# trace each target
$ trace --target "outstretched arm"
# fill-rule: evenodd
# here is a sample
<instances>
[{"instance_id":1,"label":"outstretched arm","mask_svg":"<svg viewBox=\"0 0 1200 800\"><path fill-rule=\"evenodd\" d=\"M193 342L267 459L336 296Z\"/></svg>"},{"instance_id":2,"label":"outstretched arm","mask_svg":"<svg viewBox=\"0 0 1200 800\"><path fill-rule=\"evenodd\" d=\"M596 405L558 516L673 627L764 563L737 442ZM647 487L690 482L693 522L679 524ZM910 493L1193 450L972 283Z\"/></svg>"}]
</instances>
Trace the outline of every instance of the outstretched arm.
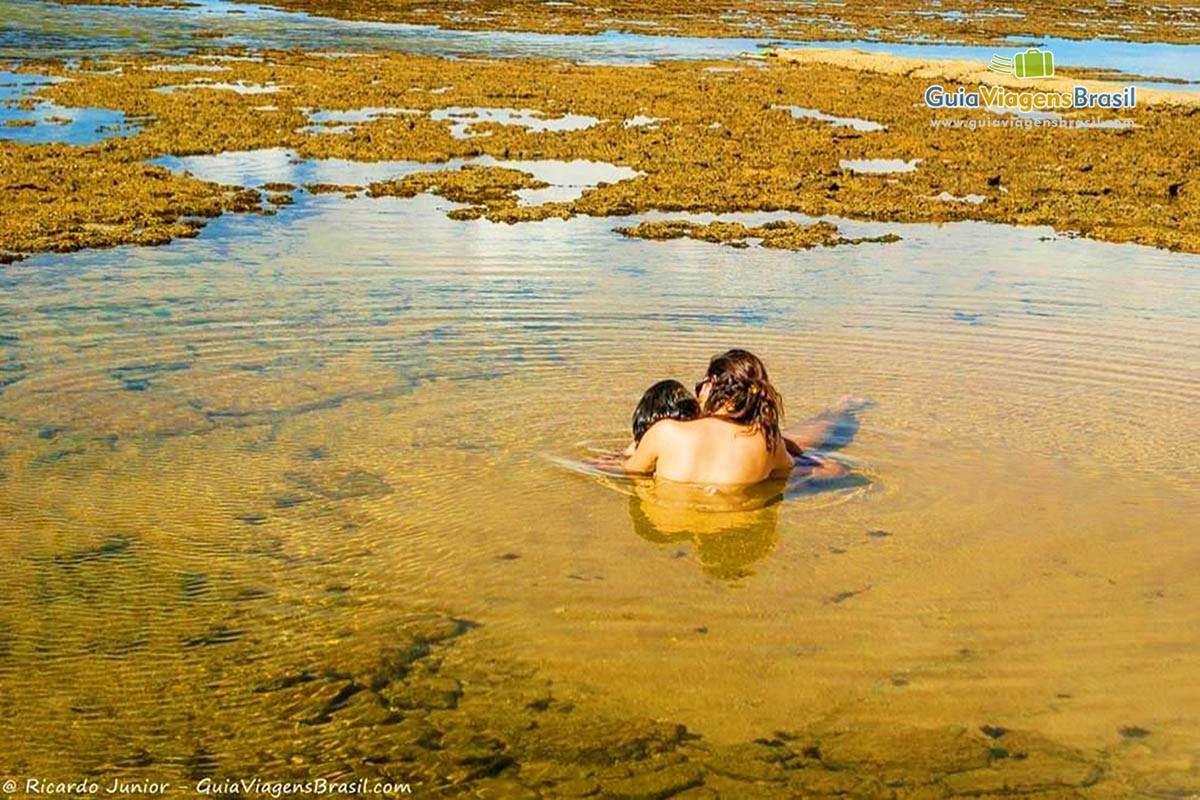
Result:
<instances>
[{"instance_id":1,"label":"outstretched arm","mask_svg":"<svg viewBox=\"0 0 1200 800\"><path fill-rule=\"evenodd\" d=\"M626 473L650 475L654 473L659 453L660 442L663 425L652 425L643 436L631 455L624 459L621 466Z\"/></svg>"},{"instance_id":2,"label":"outstretched arm","mask_svg":"<svg viewBox=\"0 0 1200 800\"><path fill-rule=\"evenodd\" d=\"M624 451L608 451L586 460L586 463L603 471L618 475L628 474L632 472L644 472L640 469L634 470L627 467L627 463L637 452L638 444L631 442ZM654 468L652 462L649 468L643 471L647 473L652 473ZM641 467L640 463L635 463L634 467Z\"/></svg>"}]
</instances>

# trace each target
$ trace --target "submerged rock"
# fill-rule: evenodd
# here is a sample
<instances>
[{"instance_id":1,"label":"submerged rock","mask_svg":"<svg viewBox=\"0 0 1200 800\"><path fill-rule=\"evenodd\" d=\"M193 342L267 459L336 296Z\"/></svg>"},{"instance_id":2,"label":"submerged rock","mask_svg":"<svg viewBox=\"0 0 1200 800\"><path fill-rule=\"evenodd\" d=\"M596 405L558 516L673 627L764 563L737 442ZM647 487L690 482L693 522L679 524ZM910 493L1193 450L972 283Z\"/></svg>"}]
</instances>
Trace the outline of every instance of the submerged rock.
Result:
<instances>
[{"instance_id":1,"label":"submerged rock","mask_svg":"<svg viewBox=\"0 0 1200 800\"><path fill-rule=\"evenodd\" d=\"M543 796L515 780L492 778L488 778L474 782L474 795L482 800L536 800Z\"/></svg>"},{"instance_id":2,"label":"submerged rock","mask_svg":"<svg viewBox=\"0 0 1200 800\"><path fill-rule=\"evenodd\" d=\"M445 678L436 677L403 683L390 683L380 694L393 709L453 709L457 707L459 699L462 695L462 686L455 678Z\"/></svg>"},{"instance_id":3,"label":"submerged rock","mask_svg":"<svg viewBox=\"0 0 1200 800\"><path fill-rule=\"evenodd\" d=\"M130 558L132 554L131 550L133 543L133 539L125 535L117 534L105 538L95 547L65 554L55 555L52 560L54 564L63 567L73 567L99 561Z\"/></svg>"},{"instance_id":4,"label":"submerged rock","mask_svg":"<svg viewBox=\"0 0 1200 800\"><path fill-rule=\"evenodd\" d=\"M619 779L604 781L602 785L603 794L616 800L654 800L670 797L692 787L701 785L703 781L703 771L698 765L689 763L679 763L662 769Z\"/></svg>"},{"instance_id":5,"label":"submerged rock","mask_svg":"<svg viewBox=\"0 0 1200 800\"><path fill-rule=\"evenodd\" d=\"M225 211L258 210L260 197L254 190L229 191L225 187L170 173L164 168L146 165L139 160L114 159L105 152L58 144L26 145L0 140L0 173L6 180L0 184L0 251L23 252L66 252L93 247L108 247L126 243L163 244L174 238L193 238L204 224L201 218L214 217Z\"/></svg>"}]
</instances>

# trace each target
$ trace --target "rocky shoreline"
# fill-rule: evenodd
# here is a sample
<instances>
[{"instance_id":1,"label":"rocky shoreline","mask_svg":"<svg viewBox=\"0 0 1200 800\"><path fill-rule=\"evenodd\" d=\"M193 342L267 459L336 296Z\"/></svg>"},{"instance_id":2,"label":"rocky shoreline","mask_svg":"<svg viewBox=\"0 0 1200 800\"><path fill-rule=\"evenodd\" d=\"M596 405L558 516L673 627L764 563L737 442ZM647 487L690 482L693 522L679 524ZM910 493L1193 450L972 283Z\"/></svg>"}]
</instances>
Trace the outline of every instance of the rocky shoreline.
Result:
<instances>
[{"instance_id":1,"label":"rocky shoreline","mask_svg":"<svg viewBox=\"0 0 1200 800\"><path fill-rule=\"evenodd\" d=\"M432 164L487 155L503 161L582 159L624 165L643 174L590 189L573 201L525 205L496 199L459 215L515 222L576 215L621 216L652 210L693 212L784 211L878 221L939 222L970 220L1045 226L1097 239L1200 253L1200 194L1195 176L1194 126L1200 107L1168 92L1119 115L1134 121L1133 128L934 128L930 117L967 121L1004 116L977 109L931 111L920 98L932 78L954 89L957 73L888 65L863 55L835 64L817 53L800 60L784 56L759 64L676 63L634 68L533 60L465 61L394 54L331 59L296 53L269 53L221 63L219 80L157 69L180 59L116 57L69 68L59 64L26 65L21 69L71 79L40 88L36 95L68 107L104 106L144 121L137 133L88 146L1 144L0 251L19 254L131 243L157 243L192 234L203 219L227 211L269 211L252 189L209 184L146 166L154 157L287 147L306 159L409 160ZM430 112L449 107L525 108L548 121L584 114L596 122L569 130L431 118ZM338 133L313 132L310 111L370 108L399 108L405 112L373 116ZM877 174L851 166L876 158L907 164L906 171ZM866 128L789 114L796 107L874 124ZM245 87L267 87L268 93L246 93Z\"/></svg>"}]
</instances>

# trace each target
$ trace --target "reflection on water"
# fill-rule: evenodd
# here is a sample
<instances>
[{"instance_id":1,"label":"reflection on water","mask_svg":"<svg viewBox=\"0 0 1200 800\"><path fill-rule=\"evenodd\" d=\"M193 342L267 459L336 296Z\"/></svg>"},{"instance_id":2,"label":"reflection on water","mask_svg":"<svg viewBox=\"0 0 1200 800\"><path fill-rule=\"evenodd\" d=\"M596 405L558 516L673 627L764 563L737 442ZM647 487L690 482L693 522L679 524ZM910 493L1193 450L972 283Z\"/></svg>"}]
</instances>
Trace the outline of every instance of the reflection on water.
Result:
<instances>
[{"instance_id":1,"label":"reflection on water","mask_svg":"<svg viewBox=\"0 0 1200 800\"><path fill-rule=\"evenodd\" d=\"M207 79L197 78L192 83L157 87L153 91L160 93L167 94L184 91L206 90L211 91L226 91L245 95L271 94L279 92L283 87L276 85L263 85L241 80L230 82L215 81Z\"/></svg>"},{"instance_id":2,"label":"reflection on water","mask_svg":"<svg viewBox=\"0 0 1200 800\"><path fill-rule=\"evenodd\" d=\"M827 509L836 503L863 499L872 485L868 475L852 472L842 477L818 480L803 479L766 481L754 487L708 487L641 479L631 482L629 513L636 534L647 541L659 545L689 543L697 566L709 577L726 582L739 581L753 575L755 564L771 555L778 538L779 504L786 500L800 503L809 512ZM687 557L690 551L674 547L670 555L674 558Z\"/></svg>"},{"instance_id":3,"label":"reflection on water","mask_svg":"<svg viewBox=\"0 0 1200 800\"><path fill-rule=\"evenodd\" d=\"M56 142L78 145L92 144L108 137L133 135L137 129L135 125L127 123L125 113L101 108L67 108L33 96L38 87L55 81L51 77L21 74L0 70L0 138L30 144Z\"/></svg>"},{"instance_id":4,"label":"reflection on water","mask_svg":"<svg viewBox=\"0 0 1200 800\"><path fill-rule=\"evenodd\" d=\"M710 577L723 581L733 581L753 575L752 565L769 555L774 548L777 539L779 511L775 503L769 503L757 509L716 513L662 502L660 498L647 495L653 490L641 489L630 496L628 510L634 533L649 542L659 545L689 543L693 546L697 565ZM671 557L685 557L688 551L673 549ZM775 495L781 499L782 486L777 486Z\"/></svg>"},{"instance_id":5,"label":"reflection on water","mask_svg":"<svg viewBox=\"0 0 1200 800\"><path fill-rule=\"evenodd\" d=\"M586 129L594 126L601 121L596 118L584 115L566 114L559 117L548 117L540 112L530 109L467 107L454 106L433 110L430 114L431 119L451 122L450 135L456 138L466 138L487 134L474 131L475 126L486 123L521 126L535 133L549 131L570 131Z\"/></svg>"},{"instance_id":6,"label":"reflection on water","mask_svg":"<svg viewBox=\"0 0 1200 800\"><path fill-rule=\"evenodd\" d=\"M640 173L628 167L579 159L571 161L548 160L499 160L487 155L468 159L452 159L442 164L408 161L353 162L339 159L303 160L285 149L274 148L247 152L232 152L209 156L159 158L153 162L179 172L186 171L201 179L227 184L255 186L271 183L288 183L299 186L310 184L346 184L359 185L395 179L406 175L433 170L454 171L466 165L505 167L525 172L550 185L544 188L520 190L516 193L524 204L575 200L587 189L602 183L615 183L637 177Z\"/></svg>"},{"instance_id":7,"label":"reflection on water","mask_svg":"<svg viewBox=\"0 0 1200 800\"><path fill-rule=\"evenodd\" d=\"M863 119L830 115L815 109L791 105L772 106L778 110L787 110L795 118L815 119L839 127L850 127L855 130L866 132L870 132L886 130L886 127L879 123Z\"/></svg>"},{"instance_id":8,"label":"reflection on water","mask_svg":"<svg viewBox=\"0 0 1200 800\"><path fill-rule=\"evenodd\" d=\"M849 237L900 233L893 245L791 252L624 239L611 229L643 220L584 217L517 225L450 221L440 197L355 199L301 192L275 216L225 215L195 238L165 246L35 256L0 272L0 569L8 589L0 608L0 692L10 705L9 757L32 768L136 769L149 758L160 768L208 775L371 747L373 729L330 724L329 711L352 703L326 676L362 675L360 660L395 641L397 622L428 608L452 609L493 656L537 662L555 680L591 687L615 712L682 721L713 740L746 740L820 718L1028 728L1089 748L1118 747L1122 728L1148 729L1137 756L1163 775L1200 749L1200 724L1179 709L1195 708L1198 614L1195 534L1200 267L1198 257L977 223L937 226L837 221ZM877 400L843 456L867 484L799 493L748 510L699 516L654 496L613 492L545 460L582 440L620 440L640 391L663 375L700 376L710 354L736 345L762 355L794 421L851 391ZM212 179L255 186L271 181L359 184L426 166L301 162L274 151L170 162ZM541 164L542 174L584 183L569 165ZM724 215L753 225L788 214ZM294 752L295 737L312 737L312 751Z\"/></svg>"},{"instance_id":9,"label":"reflection on water","mask_svg":"<svg viewBox=\"0 0 1200 800\"><path fill-rule=\"evenodd\" d=\"M839 161L839 166L844 169L860 173L881 174L911 172L916 170L921 159L906 160L902 159L844 159Z\"/></svg>"}]
</instances>

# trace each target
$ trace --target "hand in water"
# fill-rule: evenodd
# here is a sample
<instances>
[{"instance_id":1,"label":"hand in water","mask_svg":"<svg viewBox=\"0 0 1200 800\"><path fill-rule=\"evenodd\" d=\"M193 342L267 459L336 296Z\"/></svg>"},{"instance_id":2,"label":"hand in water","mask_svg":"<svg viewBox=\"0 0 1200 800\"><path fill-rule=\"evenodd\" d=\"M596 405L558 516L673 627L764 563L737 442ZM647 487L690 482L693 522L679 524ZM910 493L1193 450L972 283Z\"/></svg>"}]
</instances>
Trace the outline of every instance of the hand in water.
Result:
<instances>
[{"instance_id":1,"label":"hand in water","mask_svg":"<svg viewBox=\"0 0 1200 800\"><path fill-rule=\"evenodd\" d=\"M623 464L625 460L626 456L622 453L615 451L602 452L591 458L584 460L584 463L595 468L608 472L624 474Z\"/></svg>"}]
</instances>

